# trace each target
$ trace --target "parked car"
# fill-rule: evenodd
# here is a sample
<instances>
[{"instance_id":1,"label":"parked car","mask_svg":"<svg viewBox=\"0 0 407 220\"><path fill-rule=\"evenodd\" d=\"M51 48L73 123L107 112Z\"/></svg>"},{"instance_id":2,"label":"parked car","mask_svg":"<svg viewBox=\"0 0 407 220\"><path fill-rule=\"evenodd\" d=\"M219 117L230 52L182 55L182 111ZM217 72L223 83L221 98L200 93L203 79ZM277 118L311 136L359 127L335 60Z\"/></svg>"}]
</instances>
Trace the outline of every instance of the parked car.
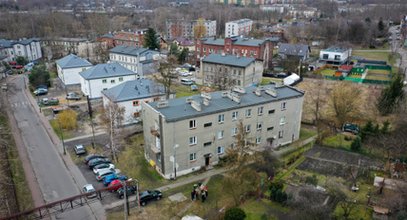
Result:
<instances>
[{"instance_id":1,"label":"parked car","mask_svg":"<svg viewBox=\"0 0 407 220\"><path fill-rule=\"evenodd\" d=\"M48 93L48 89L42 88L38 88L33 92L36 96L45 95Z\"/></svg>"},{"instance_id":2,"label":"parked car","mask_svg":"<svg viewBox=\"0 0 407 220\"><path fill-rule=\"evenodd\" d=\"M149 190L142 192L139 194L140 204L142 206L144 206L149 202L153 200L160 200L162 197L162 192L158 190Z\"/></svg>"},{"instance_id":3,"label":"parked car","mask_svg":"<svg viewBox=\"0 0 407 220\"><path fill-rule=\"evenodd\" d=\"M74 150L76 154L77 155L81 155L86 154L86 148L82 145L76 145L74 146Z\"/></svg>"},{"instance_id":4,"label":"parked car","mask_svg":"<svg viewBox=\"0 0 407 220\"><path fill-rule=\"evenodd\" d=\"M121 180L116 180L118 179L114 180L108 185L109 190L112 191L116 191L120 188L123 187L123 184Z\"/></svg>"},{"instance_id":5,"label":"parked car","mask_svg":"<svg viewBox=\"0 0 407 220\"><path fill-rule=\"evenodd\" d=\"M115 165L110 163L111 164L104 163L106 164L100 164L96 166L93 168L93 172L96 174L99 170L106 169L115 169Z\"/></svg>"},{"instance_id":6,"label":"parked car","mask_svg":"<svg viewBox=\"0 0 407 220\"><path fill-rule=\"evenodd\" d=\"M89 161L88 164L89 168L92 169L97 165L105 163L111 163L111 162L108 158L104 158L98 157L99 158L95 158Z\"/></svg>"},{"instance_id":7,"label":"parked car","mask_svg":"<svg viewBox=\"0 0 407 220\"><path fill-rule=\"evenodd\" d=\"M82 98L75 92L70 92L66 95L66 99L69 100L79 100Z\"/></svg>"},{"instance_id":8,"label":"parked car","mask_svg":"<svg viewBox=\"0 0 407 220\"><path fill-rule=\"evenodd\" d=\"M136 193L137 189L137 187L135 186L129 186L125 187L127 188L126 194L128 195L126 196L134 195ZM122 199L124 198L124 187L119 188L117 191L116 191L119 198Z\"/></svg>"},{"instance_id":9,"label":"parked car","mask_svg":"<svg viewBox=\"0 0 407 220\"><path fill-rule=\"evenodd\" d=\"M87 194L87 198L93 198L97 196L96 192L95 194L95 189L92 184L87 184L85 185L84 185L82 190L84 194L85 193L92 193L88 195Z\"/></svg>"},{"instance_id":10,"label":"parked car","mask_svg":"<svg viewBox=\"0 0 407 220\"><path fill-rule=\"evenodd\" d=\"M191 85L191 91L198 91L198 86L196 85Z\"/></svg>"},{"instance_id":11,"label":"parked car","mask_svg":"<svg viewBox=\"0 0 407 220\"><path fill-rule=\"evenodd\" d=\"M59 105L59 101L58 98L43 98L40 102L41 105L50 106L52 106Z\"/></svg>"},{"instance_id":12,"label":"parked car","mask_svg":"<svg viewBox=\"0 0 407 220\"><path fill-rule=\"evenodd\" d=\"M114 173L116 174L111 174L107 176L105 176L104 180L103 178L103 182L104 186L108 186L112 181L117 180L127 180L128 178L128 177L124 175L118 174Z\"/></svg>"},{"instance_id":13,"label":"parked car","mask_svg":"<svg viewBox=\"0 0 407 220\"><path fill-rule=\"evenodd\" d=\"M116 174L121 172L120 171L120 170L111 169L107 169L96 173L96 180L98 181L102 181L105 176L116 173Z\"/></svg>"},{"instance_id":14,"label":"parked car","mask_svg":"<svg viewBox=\"0 0 407 220\"><path fill-rule=\"evenodd\" d=\"M343 131L352 133L356 135L358 134L360 130L359 131L359 126L355 124L349 123L347 123L343 125Z\"/></svg>"},{"instance_id":15,"label":"parked car","mask_svg":"<svg viewBox=\"0 0 407 220\"><path fill-rule=\"evenodd\" d=\"M182 78L181 80L181 84L186 85L190 85L194 84L193 80L185 78Z\"/></svg>"},{"instance_id":16,"label":"parked car","mask_svg":"<svg viewBox=\"0 0 407 220\"><path fill-rule=\"evenodd\" d=\"M84 163L87 164L88 164L89 161L96 158L107 158L107 157L102 155L96 154L91 154L87 156L86 156L84 160Z\"/></svg>"}]
</instances>

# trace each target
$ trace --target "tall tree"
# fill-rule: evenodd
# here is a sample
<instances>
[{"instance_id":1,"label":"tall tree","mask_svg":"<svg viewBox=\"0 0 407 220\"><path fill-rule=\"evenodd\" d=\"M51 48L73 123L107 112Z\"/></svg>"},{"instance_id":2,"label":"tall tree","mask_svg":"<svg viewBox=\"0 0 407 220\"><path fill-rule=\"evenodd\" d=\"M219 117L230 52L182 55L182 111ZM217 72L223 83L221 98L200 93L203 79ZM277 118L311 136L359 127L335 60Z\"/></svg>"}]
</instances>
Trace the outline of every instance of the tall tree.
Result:
<instances>
[{"instance_id":1,"label":"tall tree","mask_svg":"<svg viewBox=\"0 0 407 220\"><path fill-rule=\"evenodd\" d=\"M108 131L110 139L110 146L113 160L117 162L117 157L116 152L118 147L118 143L117 142L120 138L119 136L120 132L120 128L124 119L124 115L125 111L124 107L119 107L116 103L110 102L108 105L104 106L101 117L102 121L103 124L106 130Z\"/></svg>"},{"instance_id":2,"label":"tall tree","mask_svg":"<svg viewBox=\"0 0 407 220\"><path fill-rule=\"evenodd\" d=\"M178 62L181 64L183 64L187 59L189 51L188 48L183 48L179 54L178 55Z\"/></svg>"},{"instance_id":3,"label":"tall tree","mask_svg":"<svg viewBox=\"0 0 407 220\"><path fill-rule=\"evenodd\" d=\"M390 84L384 89L383 89L378 101L377 107L379 111L382 115L387 115L391 113L398 107L400 102L404 99L403 83L403 79L400 74L396 74L393 78Z\"/></svg>"},{"instance_id":4,"label":"tall tree","mask_svg":"<svg viewBox=\"0 0 407 220\"><path fill-rule=\"evenodd\" d=\"M143 46L152 50L159 50L160 48L159 40L158 36L156 32L153 28L148 28L146 34L144 36L144 44Z\"/></svg>"},{"instance_id":5,"label":"tall tree","mask_svg":"<svg viewBox=\"0 0 407 220\"><path fill-rule=\"evenodd\" d=\"M50 80L50 75L48 71L46 69L45 65L38 65L34 66L29 76L29 80L30 84L34 87L36 87L40 85L47 85L48 87L51 85Z\"/></svg>"},{"instance_id":6,"label":"tall tree","mask_svg":"<svg viewBox=\"0 0 407 220\"><path fill-rule=\"evenodd\" d=\"M175 43L171 43L170 47L169 54L170 55L178 56L180 52L177 44Z\"/></svg>"},{"instance_id":7,"label":"tall tree","mask_svg":"<svg viewBox=\"0 0 407 220\"><path fill-rule=\"evenodd\" d=\"M154 77L156 81L160 83L164 86L166 94L166 99L168 100L171 93L171 89L173 85L173 79L177 77L176 71L175 70L177 62L177 58L173 55L171 55L165 60L159 61L159 65L158 69L159 71L159 75L155 75Z\"/></svg>"},{"instance_id":8,"label":"tall tree","mask_svg":"<svg viewBox=\"0 0 407 220\"><path fill-rule=\"evenodd\" d=\"M197 21L196 25L194 27L194 37L195 39L199 39L205 36L206 32L205 21L203 18L199 18Z\"/></svg>"}]
</instances>

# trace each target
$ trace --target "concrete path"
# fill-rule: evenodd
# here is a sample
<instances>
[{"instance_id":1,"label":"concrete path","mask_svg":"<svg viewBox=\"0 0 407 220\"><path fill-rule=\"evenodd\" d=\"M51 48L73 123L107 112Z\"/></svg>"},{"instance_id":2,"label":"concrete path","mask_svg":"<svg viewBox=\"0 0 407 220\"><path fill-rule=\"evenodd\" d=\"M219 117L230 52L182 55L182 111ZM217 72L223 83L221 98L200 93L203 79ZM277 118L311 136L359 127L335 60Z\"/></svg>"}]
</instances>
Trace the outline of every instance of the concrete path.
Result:
<instances>
[{"instance_id":1,"label":"concrete path","mask_svg":"<svg viewBox=\"0 0 407 220\"><path fill-rule=\"evenodd\" d=\"M276 157L280 157L285 154L285 153L297 148L299 148L312 142L316 140L317 136L318 135L316 135L302 141L300 141L289 146L281 148L282 149L272 151L272 154L276 156Z\"/></svg>"},{"instance_id":2,"label":"concrete path","mask_svg":"<svg viewBox=\"0 0 407 220\"><path fill-rule=\"evenodd\" d=\"M89 138L93 136L92 134L89 134L85 135L79 136L72 138L63 140L66 142L64 143L67 143L72 142L78 140ZM96 132L95 135L95 137L99 136L104 135L107 133L105 132Z\"/></svg>"}]
</instances>

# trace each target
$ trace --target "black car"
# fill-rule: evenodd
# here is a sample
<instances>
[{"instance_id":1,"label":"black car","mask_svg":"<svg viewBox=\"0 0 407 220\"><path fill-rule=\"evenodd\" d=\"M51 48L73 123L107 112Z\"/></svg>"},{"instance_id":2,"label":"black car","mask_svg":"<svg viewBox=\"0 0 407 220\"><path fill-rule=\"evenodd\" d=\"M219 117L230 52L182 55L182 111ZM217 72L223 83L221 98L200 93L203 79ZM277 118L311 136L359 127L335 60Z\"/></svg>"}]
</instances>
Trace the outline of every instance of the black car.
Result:
<instances>
[{"instance_id":1,"label":"black car","mask_svg":"<svg viewBox=\"0 0 407 220\"><path fill-rule=\"evenodd\" d=\"M127 186L127 196L134 195L136 193L137 189L137 187L135 186ZM119 198L122 199L124 198L124 187L122 187L120 188L116 191Z\"/></svg>"},{"instance_id":2,"label":"black car","mask_svg":"<svg viewBox=\"0 0 407 220\"><path fill-rule=\"evenodd\" d=\"M105 163L111 163L111 161L110 160L106 158L102 158L98 157L99 158L95 158L89 161L88 164L89 168L92 169L97 165Z\"/></svg>"},{"instance_id":3,"label":"black car","mask_svg":"<svg viewBox=\"0 0 407 220\"><path fill-rule=\"evenodd\" d=\"M95 154L91 154L87 156L86 156L84 160L84 163L87 164L88 164L89 161L96 158L106 158L106 156Z\"/></svg>"},{"instance_id":4,"label":"black car","mask_svg":"<svg viewBox=\"0 0 407 220\"><path fill-rule=\"evenodd\" d=\"M160 200L162 197L162 192L158 190L148 190L143 192L142 192L139 194L140 198L140 204L141 206L145 206L149 201L156 200Z\"/></svg>"}]
</instances>

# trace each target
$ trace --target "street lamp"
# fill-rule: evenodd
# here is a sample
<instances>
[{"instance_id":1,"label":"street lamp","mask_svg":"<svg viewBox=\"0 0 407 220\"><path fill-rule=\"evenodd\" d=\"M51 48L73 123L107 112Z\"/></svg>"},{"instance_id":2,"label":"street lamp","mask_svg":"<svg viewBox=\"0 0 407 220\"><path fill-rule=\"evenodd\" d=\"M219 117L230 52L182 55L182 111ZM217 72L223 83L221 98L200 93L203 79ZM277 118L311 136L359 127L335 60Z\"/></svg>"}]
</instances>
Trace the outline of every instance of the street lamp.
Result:
<instances>
[{"instance_id":1,"label":"street lamp","mask_svg":"<svg viewBox=\"0 0 407 220\"><path fill-rule=\"evenodd\" d=\"M176 148L180 147L178 146L180 145L176 144L173 147L173 156L170 157L170 161L174 162L173 163L174 179L175 180L177 175L176 174L177 167L175 166L177 166L176 161Z\"/></svg>"}]
</instances>

